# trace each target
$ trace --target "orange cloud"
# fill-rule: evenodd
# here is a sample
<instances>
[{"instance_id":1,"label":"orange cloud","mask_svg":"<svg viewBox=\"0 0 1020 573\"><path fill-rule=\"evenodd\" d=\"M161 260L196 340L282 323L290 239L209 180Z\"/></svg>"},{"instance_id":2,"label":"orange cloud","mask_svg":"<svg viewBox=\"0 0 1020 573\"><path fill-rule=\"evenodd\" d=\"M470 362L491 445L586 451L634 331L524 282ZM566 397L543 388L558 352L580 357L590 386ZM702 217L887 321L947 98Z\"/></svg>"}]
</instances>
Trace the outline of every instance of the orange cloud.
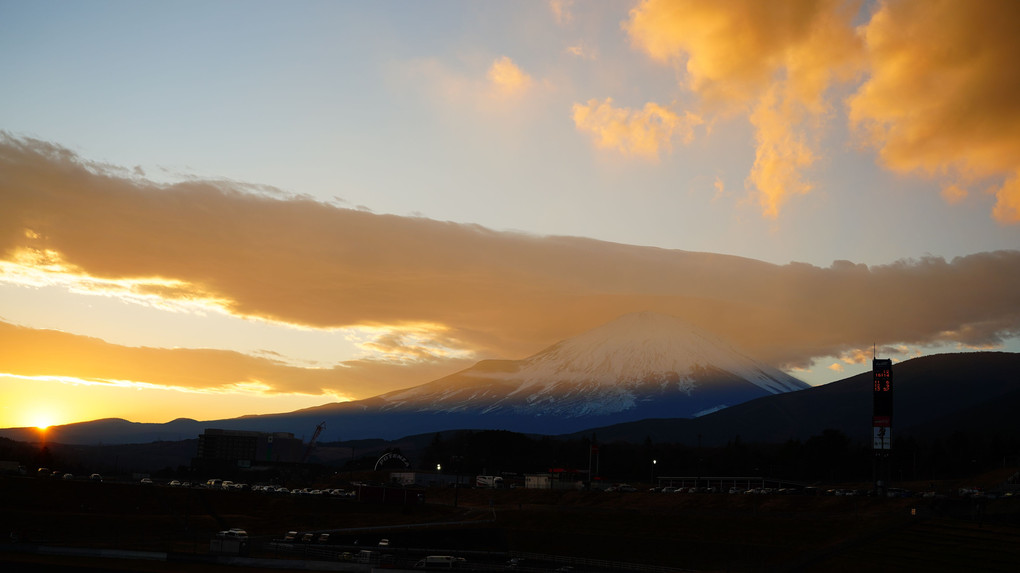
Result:
<instances>
[{"instance_id":1,"label":"orange cloud","mask_svg":"<svg viewBox=\"0 0 1020 573\"><path fill-rule=\"evenodd\" d=\"M612 99L608 97L603 103L593 99L584 104L573 104L573 119L578 129L591 135L596 146L605 149L612 149L627 155L640 156L651 159L658 158L660 149L670 149L672 138L677 137L685 144L692 140L694 127L703 123L700 117L688 112L681 116L666 108L650 102L641 110L614 107Z\"/></svg>"},{"instance_id":2,"label":"orange cloud","mask_svg":"<svg viewBox=\"0 0 1020 573\"><path fill-rule=\"evenodd\" d=\"M701 107L727 115L746 112L756 131L757 155L746 185L757 195L764 215L774 219L790 196L809 192L813 186L802 178L802 171L814 163L817 157L812 140L830 107L823 95L834 82L851 80L859 67L860 43L851 24L858 4L835 0L825 1L807 0L784 2L781 9L770 3L753 0L710 1L684 1L646 0L633 10L624 26L635 46L657 60L682 66L685 86L698 96Z\"/></svg>"},{"instance_id":3,"label":"orange cloud","mask_svg":"<svg viewBox=\"0 0 1020 573\"><path fill-rule=\"evenodd\" d=\"M549 7L555 21L559 25L564 25L570 23L573 18L572 10L574 4L573 0L549 0Z\"/></svg>"},{"instance_id":4,"label":"orange cloud","mask_svg":"<svg viewBox=\"0 0 1020 573\"><path fill-rule=\"evenodd\" d=\"M410 87L423 93L435 103L446 106L460 114L467 109L492 118L505 118L508 107L515 107L514 120L520 122L522 112L534 113L531 108L553 89L549 81L534 78L521 69L510 57L503 56L488 62L474 60L453 66L434 58L423 58L392 64L389 68L392 80L400 85L400 89L406 89Z\"/></svg>"},{"instance_id":5,"label":"orange cloud","mask_svg":"<svg viewBox=\"0 0 1020 573\"><path fill-rule=\"evenodd\" d=\"M506 95L516 95L527 91L532 84L532 79L526 74L508 57L504 56L494 62L487 73L487 77L498 93Z\"/></svg>"},{"instance_id":6,"label":"orange cloud","mask_svg":"<svg viewBox=\"0 0 1020 573\"><path fill-rule=\"evenodd\" d=\"M1020 171L1007 179L1003 186L997 190L997 201L993 209L993 217L997 220L1004 223L1016 223L1020 222Z\"/></svg>"},{"instance_id":7,"label":"orange cloud","mask_svg":"<svg viewBox=\"0 0 1020 573\"><path fill-rule=\"evenodd\" d=\"M326 369L301 369L273 360L214 350L115 349L96 339L68 341L51 332L43 334L7 327L0 364L20 364L18 374L47 374L141 381L198 388L257 382L274 389L314 393L322 389L352 397L430 380L481 358L521 358L555 342L628 313L647 310L675 315L721 336L767 362L788 366L877 344L957 342L974 346L992 344L1020 330L1020 251L981 253L948 261L932 257L872 267L840 261L825 269L806 264L774 265L738 257L622 245L587 239L500 233L476 226L361 212L304 199L252 194L239 184L194 181L168 186L112 175L83 162L67 150L39 141L0 139L0 281L21 283L24 277L7 273L12 268L110 285L157 278L172 286L145 291L168 305L199 294L233 315L322 329L365 327L367 358ZM36 262L14 259L27 249L50 254ZM47 347L69 350L47 355Z\"/></svg>"},{"instance_id":8,"label":"orange cloud","mask_svg":"<svg viewBox=\"0 0 1020 573\"><path fill-rule=\"evenodd\" d=\"M231 393L239 391L264 395L285 394L326 395L348 399L368 397L381 391L397 389L416 383L423 383L447 374L453 369L466 366L473 362L462 357L439 360L420 360L397 362L364 359L344 362L329 368L299 368L266 358L213 349L174 349L118 346L98 339L58 331L33 329L0 322L0 374L108 386L175 389L180 391ZM402 350L406 353L411 347L405 344ZM378 344L388 344L384 338ZM398 352L391 348L390 354Z\"/></svg>"},{"instance_id":9,"label":"orange cloud","mask_svg":"<svg viewBox=\"0 0 1020 573\"><path fill-rule=\"evenodd\" d=\"M791 196L811 192L813 185L803 180L801 170L810 166L815 160L815 156L803 135L796 132L795 125L790 118L796 114L787 105L777 101L776 90L772 89L764 95L750 117L752 125L756 127L756 150L755 161L746 183L749 188L757 190L759 203L764 216L774 219L778 217L780 208Z\"/></svg>"},{"instance_id":10,"label":"orange cloud","mask_svg":"<svg viewBox=\"0 0 1020 573\"><path fill-rule=\"evenodd\" d=\"M947 178L957 190L946 195L951 202L961 198L962 184L993 180L997 198L992 217L1003 223L1020 223L1020 116L1020 69L1017 65L1020 43L1016 25L1020 18L1020 4L990 0L959 2L940 0L905 0L894 2L882 2L862 31L870 67L868 79L848 101L851 123L866 144L876 147L884 164L892 170Z\"/></svg>"},{"instance_id":11,"label":"orange cloud","mask_svg":"<svg viewBox=\"0 0 1020 573\"><path fill-rule=\"evenodd\" d=\"M834 0L797 0L784 3L781 10L770 4L751 0L709 1L690 0L646 0L631 11L629 21L623 25L635 46L659 61L683 64L689 88L710 104L732 106L745 109L783 75L787 76L795 97L815 108L821 106L821 96L833 78L848 79L859 48L850 24L856 10L855 4Z\"/></svg>"},{"instance_id":12,"label":"orange cloud","mask_svg":"<svg viewBox=\"0 0 1020 573\"><path fill-rule=\"evenodd\" d=\"M580 43L573 45L565 47L565 52L572 55L583 59L594 60L598 59L597 50L583 43Z\"/></svg>"}]
</instances>

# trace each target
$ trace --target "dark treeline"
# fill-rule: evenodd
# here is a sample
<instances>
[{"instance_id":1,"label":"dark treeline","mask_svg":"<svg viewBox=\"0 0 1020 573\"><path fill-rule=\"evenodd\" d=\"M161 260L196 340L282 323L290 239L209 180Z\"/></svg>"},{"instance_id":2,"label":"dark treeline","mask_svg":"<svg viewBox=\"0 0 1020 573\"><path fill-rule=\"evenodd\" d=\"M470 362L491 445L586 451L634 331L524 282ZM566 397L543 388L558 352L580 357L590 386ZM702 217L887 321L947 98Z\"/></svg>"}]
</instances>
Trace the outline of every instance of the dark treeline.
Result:
<instances>
[{"instance_id":1,"label":"dark treeline","mask_svg":"<svg viewBox=\"0 0 1020 573\"><path fill-rule=\"evenodd\" d=\"M874 454L869 445L852 440L839 430L830 429L802 441L792 440L782 444L759 444L735 435L725 446L705 447L671 443L655 443L648 438L642 443L600 443L595 434L578 439L538 437L506 431L464 431L435 434L427 445L416 450L402 452L418 471L434 471L439 463L445 472L463 475L540 473L555 469L588 471L607 480L646 483L657 477L760 476L800 482L864 482L875 478ZM20 463L28 473L43 467L82 476L94 472L152 472L154 477L201 478L183 460L194 454L194 441L139 444L128 446L77 446L33 444L0 438L0 461ZM958 432L944 437L928 439L896 438L884 476L894 481L923 481L962 478L994 469L1020 466L1020 439L1010 436ZM379 456L378 452L324 468L324 472L371 469Z\"/></svg>"},{"instance_id":2,"label":"dark treeline","mask_svg":"<svg viewBox=\"0 0 1020 573\"><path fill-rule=\"evenodd\" d=\"M109 474L130 474L134 472L151 473L155 475L176 477L177 473L187 473L191 458L196 454L197 440L166 441L143 444L99 445L72 445L56 443L32 443L0 438L0 462L17 462L29 473L35 473L39 467L79 476L87 476L92 473Z\"/></svg>"},{"instance_id":3,"label":"dark treeline","mask_svg":"<svg viewBox=\"0 0 1020 573\"><path fill-rule=\"evenodd\" d=\"M563 440L546 437L536 438L505 431L463 431L447 437L437 434L421 454L418 468L425 471L432 470L439 464L446 470L467 475L544 472L556 468L587 471L610 480L648 482L655 476L764 476L806 482L837 482L868 481L874 477L874 453L869 444L855 443L840 431L831 429L802 441L791 440L783 444L760 444L748 442L736 435L726 446L708 448L678 444L659 444L647 439L642 444L622 443L599 444L596 434L583 439ZM888 478L898 481L953 479L1020 463L1020 439L996 436L970 435L959 432L947 437L923 441L908 437L895 440L888 464Z\"/></svg>"}]
</instances>

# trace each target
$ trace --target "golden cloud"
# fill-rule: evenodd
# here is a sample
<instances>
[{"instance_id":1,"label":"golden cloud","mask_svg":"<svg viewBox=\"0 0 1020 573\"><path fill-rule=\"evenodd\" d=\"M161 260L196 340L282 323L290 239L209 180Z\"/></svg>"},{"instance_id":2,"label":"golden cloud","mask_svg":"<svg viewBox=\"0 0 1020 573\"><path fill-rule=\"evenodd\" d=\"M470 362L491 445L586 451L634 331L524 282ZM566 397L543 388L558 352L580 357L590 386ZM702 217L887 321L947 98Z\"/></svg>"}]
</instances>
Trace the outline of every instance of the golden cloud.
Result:
<instances>
[{"instance_id":1,"label":"golden cloud","mask_svg":"<svg viewBox=\"0 0 1020 573\"><path fill-rule=\"evenodd\" d=\"M997 201L993 209L993 217L997 220L1004 223L1016 223L1020 222L1020 171L1009 177L1002 186L996 191Z\"/></svg>"},{"instance_id":2,"label":"golden cloud","mask_svg":"<svg viewBox=\"0 0 1020 573\"><path fill-rule=\"evenodd\" d=\"M851 123L868 144L878 148L883 164L898 172L914 172L950 179L948 201L961 200L965 184L987 179L998 180L993 216L1002 223L1020 222L1020 68L1016 65L1020 50L1020 36L1015 27L1020 18L1020 4L990 0L967 2L907 0L895 2L882 2L863 31L869 62L869 78L848 101Z\"/></svg>"},{"instance_id":3,"label":"golden cloud","mask_svg":"<svg viewBox=\"0 0 1020 573\"><path fill-rule=\"evenodd\" d=\"M711 105L735 106L744 110L780 79L780 72L787 76L797 99L814 107L821 105L820 98L834 76L845 79L853 75L847 65L855 60L858 46L850 25L855 12L855 4L834 0L796 0L784 3L781 10L770 4L751 0L709 1L695 0L646 0L631 11L629 21L623 24L635 46L656 60L682 64L688 80L688 87Z\"/></svg>"},{"instance_id":4,"label":"golden cloud","mask_svg":"<svg viewBox=\"0 0 1020 573\"><path fill-rule=\"evenodd\" d=\"M651 159L658 159L660 149L670 149L672 138L677 137L684 143L690 143L694 136L693 128L702 123L701 118L689 112L679 115L668 109L650 102L641 110L614 107L612 99L608 98L603 103L593 99L584 104L573 104L573 119L578 130L591 134L596 147L615 150L627 155L640 156Z\"/></svg>"},{"instance_id":5,"label":"golden cloud","mask_svg":"<svg viewBox=\"0 0 1020 573\"><path fill-rule=\"evenodd\" d=\"M855 2L803 0L784 2L781 9L767 2L753 0L701 1L646 0L633 10L624 26L635 47L657 60L682 66L686 87L698 97L700 107L726 115L746 113L755 129L757 146L755 162L747 179L747 187L757 195L764 216L775 218L790 196L809 192L813 186L804 180L802 172L817 160L813 141L830 107L823 95L834 82L851 80L859 66L860 44L851 24L857 6Z\"/></svg>"},{"instance_id":6,"label":"golden cloud","mask_svg":"<svg viewBox=\"0 0 1020 573\"><path fill-rule=\"evenodd\" d=\"M756 138L757 144L754 164L746 182L747 186L758 191L758 199L763 215L774 219L778 217L780 206L793 195L809 193L813 186L802 179L801 170L810 166L816 158L803 134L796 133L796 124L791 124L791 117L794 113L776 99L775 89L767 91L750 117L751 122L756 128Z\"/></svg>"},{"instance_id":7,"label":"golden cloud","mask_svg":"<svg viewBox=\"0 0 1020 573\"><path fill-rule=\"evenodd\" d=\"M42 378L108 386L173 389L186 392L247 393L268 395L281 394L330 395L343 399L365 398L387 390L399 389L415 381L423 383L449 373L451 368L466 367L471 362L460 358L395 362L363 359L345 362L330 368L298 368L275 360L215 349L141 348L114 345L98 339L58 331L34 329L0 322L0 361L3 365L3 374L27 378Z\"/></svg>"},{"instance_id":8,"label":"golden cloud","mask_svg":"<svg viewBox=\"0 0 1020 573\"><path fill-rule=\"evenodd\" d=\"M572 10L574 4L573 0L549 0L548 4L555 22L559 25L564 25L570 23L573 18Z\"/></svg>"},{"instance_id":9,"label":"golden cloud","mask_svg":"<svg viewBox=\"0 0 1020 573\"><path fill-rule=\"evenodd\" d=\"M474 60L461 66L453 66L434 58L421 58L393 64L389 68L393 81L399 83L401 89L407 89L409 84L416 90L426 95L435 103L449 108L460 115L467 109L491 119L505 118L508 107L513 107L515 121L521 121L521 113L533 113L536 102L532 96L537 96L538 101L551 90L551 84L545 80L536 80L519 67L511 58L504 56L488 62Z\"/></svg>"},{"instance_id":10,"label":"golden cloud","mask_svg":"<svg viewBox=\"0 0 1020 573\"><path fill-rule=\"evenodd\" d=\"M622 245L581 238L536 236L496 232L476 226L361 212L304 199L251 194L238 184L196 181L164 186L88 168L69 151L37 141L0 138L0 259L9 264L28 248L47 254L39 264L61 263L45 272L121 285L158 277L172 287L146 290L169 304L199 292L231 314L314 328L383 327L367 340L369 349L399 361L351 361L329 369L301 369L273 360L216 350L122 348L65 334L4 327L2 363L18 365L19 374L134 380L193 388L259 382L281 391L318 393L322 388L355 398L440 377L481 358L522 358L558 341L633 311L668 313L715 333L763 360L787 367L877 344L957 342L974 346L993 344L1020 331L1020 251L981 253L948 261L932 257L872 267L840 261L825 269L806 264L774 265L738 257Z\"/></svg>"},{"instance_id":11,"label":"golden cloud","mask_svg":"<svg viewBox=\"0 0 1020 573\"><path fill-rule=\"evenodd\" d=\"M509 57L504 56L494 61L487 74L489 80L498 93L506 95L516 95L527 91L533 82L530 76L524 73Z\"/></svg>"}]
</instances>

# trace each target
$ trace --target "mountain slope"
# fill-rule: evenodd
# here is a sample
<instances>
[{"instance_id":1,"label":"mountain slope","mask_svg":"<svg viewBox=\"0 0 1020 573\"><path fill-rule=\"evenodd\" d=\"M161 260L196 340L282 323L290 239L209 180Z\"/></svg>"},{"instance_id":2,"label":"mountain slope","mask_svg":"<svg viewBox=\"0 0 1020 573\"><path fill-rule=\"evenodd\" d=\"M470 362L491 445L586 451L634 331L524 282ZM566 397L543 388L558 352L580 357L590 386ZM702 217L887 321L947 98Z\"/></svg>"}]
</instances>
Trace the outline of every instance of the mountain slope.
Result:
<instances>
[{"instance_id":1,"label":"mountain slope","mask_svg":"<svg viewBox=\"0 0 1020 573\"><path fill-rule=\"evenodd\" d=\"M640 441L650 437L653 441L692 443L692 436L700 436L704 446L724 444L738 437L745 442L780 443L790 439L804 440L829 428L840 430L854 440L866 443L871 439L872 373L867 372L846 379L802 391L753 400L698 419L653 419L589 429L604 441ZM912 359L894 365L895 411L893 437L917 436L934 437L950 435L956 431L1001 432L1007 430L1020 438L1020 431L1007 412L1020 408L1020 353L979 352L936 355Z\"/></svg>"},{"instance_id":2,"label":"mountain slope","mask_svg":"<svg viewBox=\"0 0 1020 573\"><path fill-rule=\"evenodd\" d=\"M774 368L755 361L721 341L670 316L651 313L637 313L624 316L602 326L556 344L521 361L484 361L463 371L424 385L379 396L388 403L383 410L409 410L452 413L474 410L481 414L553 415L571 419L614 415L628 411L644 415L658 413L679 417L695 416L706 410L721 408L761 396L804 389L808 385Z\"/></svg>"}]
</instances>

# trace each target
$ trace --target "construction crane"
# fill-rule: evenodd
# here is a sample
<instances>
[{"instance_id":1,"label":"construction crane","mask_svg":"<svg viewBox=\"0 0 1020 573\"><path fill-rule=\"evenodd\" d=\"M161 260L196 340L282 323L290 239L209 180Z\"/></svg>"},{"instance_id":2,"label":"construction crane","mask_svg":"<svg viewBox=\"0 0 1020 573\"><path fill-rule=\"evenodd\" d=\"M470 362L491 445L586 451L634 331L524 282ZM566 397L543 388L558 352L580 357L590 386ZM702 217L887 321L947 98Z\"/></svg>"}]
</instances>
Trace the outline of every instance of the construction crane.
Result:
<instances>
[{"instance_id":1,"label":"construction crane","mask_svg":"<svg viewBox=\"0 0 1020 573\"><path fill-rule=\"evenodd\" d=\"M325 428L325 420L319 424L317 426L302 457L301 462L302 463L306 462L312 450L317 439Z\"/></svg>"}]
</instances>

